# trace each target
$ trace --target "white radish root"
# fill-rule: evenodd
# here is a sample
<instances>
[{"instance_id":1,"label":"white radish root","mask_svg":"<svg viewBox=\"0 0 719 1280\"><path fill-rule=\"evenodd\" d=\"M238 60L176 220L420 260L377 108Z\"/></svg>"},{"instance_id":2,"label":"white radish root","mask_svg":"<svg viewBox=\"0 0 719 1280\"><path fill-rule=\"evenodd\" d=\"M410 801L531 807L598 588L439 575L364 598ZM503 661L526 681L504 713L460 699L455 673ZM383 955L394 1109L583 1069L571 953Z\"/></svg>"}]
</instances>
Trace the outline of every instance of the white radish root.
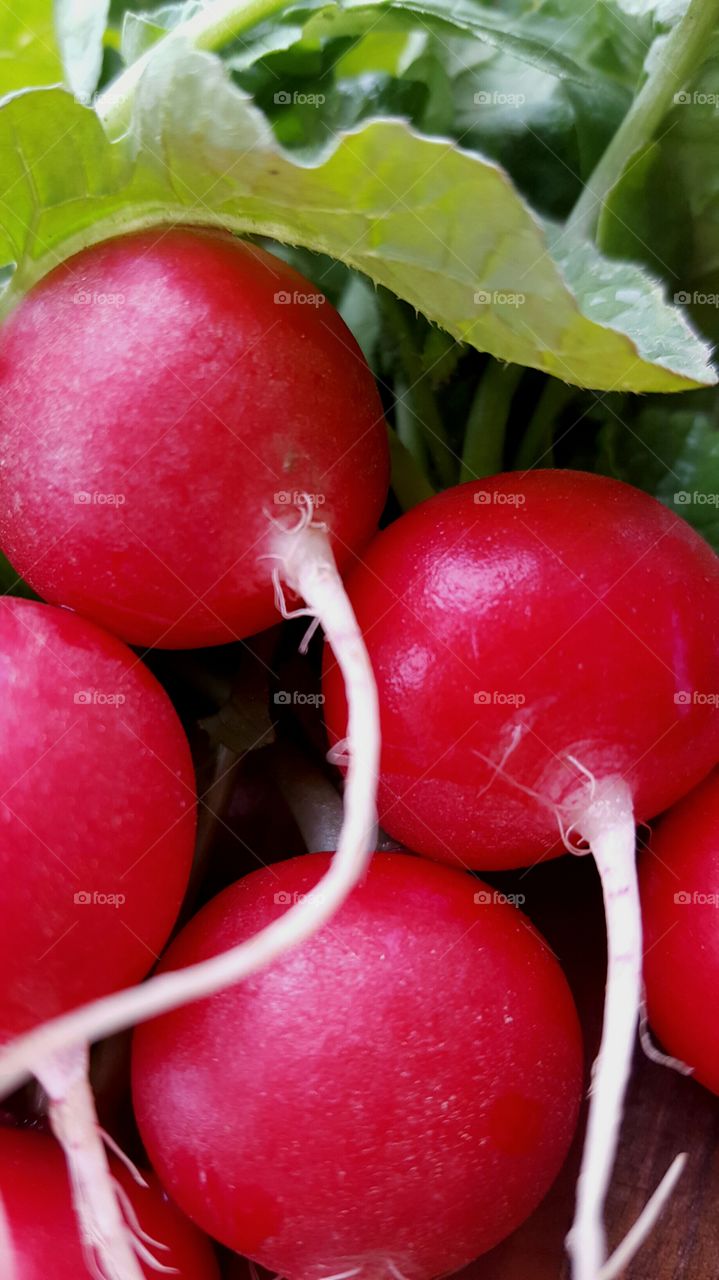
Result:
<instances>
[{"instance_id":1,"label":"white radish root","mask_svg":"<svg viewBox=\"0 0 719 1280\"><path fill-rule=\"evenodd\" d=\"M84 1253L89 1271L103 1280L145 1280L138 1258L132 1230L125 1221L98 1122L88 1076L89 1056L87 1046L79 1046L34 1065L34 1073L48 1095L51 1127L65 1154L71 1186L72 1198Z\"/></svg>"},{"instance_id":2,"label":"white radish root","mask_svg":"<svg viewBox=\"0 0 719 1280\"><path fill-rule=\"evenodd\" d=\"M600 875L606 916L608 958L604 1018L600 1048L592 1070L589 1115L578 1188L574 1222L567 1239L574 1280L609 1280L625 1266L650 1232L682 1169L683 1158L676 1160L638 1220L611 1258L607 1260L603 1212L618 1143L624 1102L638 1028L642 994L642 927L635 855L635 827L632 796L626 782L619 778L593 784L589 802L572 824L582 838L588 842Z\"/></svg>"},{"instance_id":3,"label":"white radish root","mask_svg":"<svg viewBox=\"0 0 719 1280\"><path fill-rule=\"evenodd\" d=\"M248 940L225 953L184 969L155 975L141 985L102 998L52 1020L13 1041L0 1050L0 1094L11 1091L44 1060L71 1047L91 1042L216 992L266 967L288 950L304 942L332 917L364 874L376 840L376 795L380 745L379 714L376 687L367 651L337 568L325 530L312 524L312 506L308 501L297 527L289 531L275 525L272 559L276 562L282 582L305 601L307 614L318 618L344 677L347 697L349 762L344 794L344 818L336 853L326 874L312 892Z\"/></svg>"}]
</instances>

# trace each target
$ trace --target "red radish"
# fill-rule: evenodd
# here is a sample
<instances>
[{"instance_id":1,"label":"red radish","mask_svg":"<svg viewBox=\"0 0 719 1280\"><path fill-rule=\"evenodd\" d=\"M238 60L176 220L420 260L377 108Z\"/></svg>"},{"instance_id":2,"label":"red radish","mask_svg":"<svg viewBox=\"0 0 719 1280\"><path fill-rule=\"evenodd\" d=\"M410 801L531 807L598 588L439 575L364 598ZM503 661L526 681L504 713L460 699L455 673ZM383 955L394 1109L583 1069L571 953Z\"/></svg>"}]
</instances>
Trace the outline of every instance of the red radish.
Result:
<instances>
[{"instance_id":1,"label":"red radish","mask_svg":"<svg viewBox=\"0 0 719 1280\"><path fill-rule=\"evenodd\" d=\"M640 864L640 884L645 937L644 973L649 1017L653 1028L669 1052L691 1068L697 1080L719 1095L719 1028L716 1015L719 997L719 771L714 772L658 822Z\"/></svg>"},{"instance_id":2,"label":"red radish","mask_svg":"<svg viewBox=\"0 0 719 1280\"><path fill-rule=\"evenodd\" d=\"M7 1089L39 1056L45 1056L237 980L298 942L330 916L362 874L373 844L379 739L376 695L367 656L336 567L373 532L388 489L388 449L379 398L371 373L350 333L319 291L274 256L222 233L170 228L129 236L87 249L52 272L16 309L5 328L0 380L4 434L0 458L0 535L17 568L48 598L76 607L134 642L180 646L239 639L273 622L284 605L283 586L294 593L331 638L348 685L351 766L345 796L345 823L324 890L203 975L147 986L43 1029L0 1053L0 1074Z\"/></svg>"},{"instance_id":3,"label":"red radish","mask_svg":"<svg viewBox=\"0 0 719 1280\"><path fill-rule=\"evenodd\" d=\"M195 831L195 792L192 762L183 729L162 687L123 643L73 614L41 604L7 597L0 599L0 676L3 692L0 726L0 862L4 890L0 910L0 963L3 968L3 992L0 998L0 1043L80 1003L140 980L153 964L176 919L190 871ZM122 1238L122 1222L102 1177L106 1162L87 1079L85 1050L81 1047L62 1055L37 1055L28 1065L50 1094L50 1120L68 1152L76 1201L85 1225L95 1222L99 1260L109 1275L140 1276L133 1254Z\"/></svg>"},{"instance_id":4,"label":"red radish","mask_svg":"<svg viewBox=\"0 0 719 1280\"><path fill-rule=\"evenodd\" d=\"M701 779L719 758L719 716L711 700L679 697L685 690L719 690L719 559L687 524L647 495L613 480L583 473L538 471L504 475L454 488L416 507L377 538L348 582L348 591L374 667L381 710L380 820L389 833L421 853L478 868L520 866L561 850L558 831L589 843L602 876L609 936L609 971L603 1042L595 1069L587 1144L570 1247L577 1280L596 1280L606 1255L601 1212L613 1156L641 998L641 931L634 856L634 817L646 818L669 805ZM344 695L332 657L328 652L325 683L327 724L335 742L345 736Z\"/></svg>"},{"instance_id":5,"label":"red radish","mask_svg":"<svg viewBox=\"0 0 719 1280\"><path fill-rule=\"evenodd\" d=\"M177 648L221 643L254 634L276 622L270 555L281 565L288 549L277 523L309 495L328 528L330 547L341 563L374 532L388 486L388 449L381 405L372 374L347 327L319 290L277 257L219 231L161 228L97 244L58 266L20 303L4 328L0 378L3 429L0 477L0 542L15 567L45 599L75 608L132 643ZM285 565L287 585L298 588L302 567Z\"/></svg>"},{"instance_id":6,"label":"red radish","mask_svg":"<svg viewBox=\"0 0 719 1280\"><path fill-rule=\"evenodd\" d=\"M291 1280L315 1280L335 1274L424 1280L459 1267L503 1238L534 1209L560 1168L574 1130L582 1085L581 1041L577 1018L566 981L552 954L525 918L485 885L459 872L402 854L375 854L368 873L328 926L253 979L139 1028L132 1053L135 1109L151 1161L174 1198L196 1222L223 1242ZM253 873L218 896L185 927L163 960L163 970L196 964L249 938L322 881L331 855L314 853Z\"/></svg>"},{"instance_id":7,"label":"red radish","mask_svg":"<svg viewBox=\"0 0 719 1280\"><path fill-rule=\"evenodd\" d=\"M91 1261L84 1252L73 1215L70 1189L60 1147L49 1137L32 1131L0 1129L0 1201L4 1209L7 1238L2 1256L4 1280L78 1280L96 1275ZM168 1199L151 1174L144 1178L140 1186L120 1160L113 1159L110 1166L129 1216L133 1216L146 1239L145 1248L147 1256L139 1274L148 1278L159 1274L151 1262L152 1255L166 1268L171 1268L179 1280L219 1280L220 1273L211 1246Z\"/></svg>"},{"instance_id":8,"label":"red radish","mask_svg":"<svg viewBox=\"0 0 719 1280\"><path fill-rule=\"evenodd\" d=\"M305 602L303 612L322 624L345 675L350 709L349 757L344 826L323 893L313 896L236 953L195 976L147 986L51 1026L0 1054L0 1079L7 1089L33 1058L105 1033L239 979L306 937L332 914L362 874L374 842L376 777L379 754L378 708L371 668L335 563L342 562L372 535L388 485L388 448L380 401L369 367L345 325L318 290L276 257L223 233L166 227L90 247L53 271L20 303L6 325L1 363L0 538L15 565L44 596L79 609L134 642L179 647L241 638L286 615L283 587Z\"/></svg>"}]
</instances>

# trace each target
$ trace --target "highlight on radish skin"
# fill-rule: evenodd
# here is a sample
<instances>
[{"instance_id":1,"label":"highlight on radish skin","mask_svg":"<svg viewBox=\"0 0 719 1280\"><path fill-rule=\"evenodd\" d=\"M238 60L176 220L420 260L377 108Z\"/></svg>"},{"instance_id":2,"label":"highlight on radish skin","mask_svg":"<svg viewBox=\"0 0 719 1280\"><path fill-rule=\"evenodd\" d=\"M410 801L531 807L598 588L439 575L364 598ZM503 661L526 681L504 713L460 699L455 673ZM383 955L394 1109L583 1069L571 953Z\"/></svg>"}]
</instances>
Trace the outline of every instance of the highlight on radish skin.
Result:
<instances>
[{"instance_id":1,"label":"highlight on radish skin","mask_svg":"<svg viewBox=\"0 0 719 1280\"><path fill-rule=\"evenodd\" d=\"M719 1000L719 797L719 769L715 771L655 824L640 862L640 885L646 944L644 971L648 1012L652 1029L672 1056L679 1059L702 1085L719 1095L719 1034L716 1011Z\"/></svg>"},{"instance_id":2,"label":"highlight on radish skin","mask_svg":"<svg viewBox=\"0 0 719 1280\"><path fill-rule=\"evenodd\" d=\"M3 1280L74 1280L97 1276L97 1270L81 1239L74 1214L68 1178L60 1148L49 1136L33 1131L0 1129L0 1197L5 1209L5 1236L2 1256ZM138 1263L141 1280L155 1280L159 1274L175 1274L182 1280L220 1280L220 1272L210 1244L174 1207L152 1174L135 1176L115 1157L110 1162L113 1184L145 1257Z\"/></svg>"},{"instance_id":3,"label":"highlight on radish skin","mask_svg":"<svg viewBox=\"0 0 719 1280\"><path fill-rule=\"evenodd\" d=\"M362 875L374 842L379 737L377 700L370 664L338 570L374 531L388 488L389 455L381 404L371 371L349 331L318 289L273 255L224 233L171 228L124 237L87 249L51 273L19 304L7 324L0 380L6 426L0 457L0 536L11 559L37 590L94 618L136 643L178 646L219 643L248 635L286 615L285 590L296 596L330 639L345 676L350 707L344 825L324 889L237 952L195 974L157 982L64 1018L0 1053L0 1083L7 1090L33 1057L70 1048L238 980L306 937L329 917ZM77 307L78 288L86 296L122 294L122 308ZM58 405L55 390L60 370L68 393Z\"/></svg>"},{"instance_id":4,"label":"highlight on radish skin","mask_svg":"<svg viewBox=\"0 0 719 1280\"><path fill-rule=\"evenodd\" d=\"M163 226L89 247L52 271L18 304L3 328L0 392L2 427L0 450L0 542L11 563L42 597L88 616L134 645L187 648L223 643L253 634L276 623L271 566L262 556L275 550L276 522L310 499L326 528L332 556L341 568L373 534L386 498L390 461L381 402L372 373L346 324L318 289L277 257L226 232ZM87 300L120 297L123 305L88 304Z\"/></svg>"},{"instance_id":5,"label":"highlight on radish skin","mask_svg":"<svg viewBox=\"0 0 719 1280\"><path fill-rule=\"evenodd\" d=\"M0 1007L0 1041L6 1045L12 1037L73 1006L141 979L163 946L178 913L189 874L195 834L195 785L189 748L179 720L162 688L124 644L73 614L46 605L6 597L0 600L0 651L2 655L3 705L0 732L3 792L0 802L0 861L3 884L0 941L4 978ZM26 1065L48 1091L50 1119L67 1155L78 1214L87 1238L95 1241L95 1272L116 1280L139 1280L142 1274L113 1190L87 1075L87 1043L69 1053L31 1055Z\"/></svg>"},{"instance_id":6,"label":"highlight on radish skin","mask_svg":"<svg viewBox=\"0 0 719 1280\"><path fill-rule=\"evenodd\" d=\"M138 1028L133 1047L133 1092L137 1119L153 1165L177 1203L210 1234L279 1274L311 1280L334 1275L401 1276L423 1280L458 1268L492 1246L528 1216L558 1173L575 1129L583 1077L580 1030L566 979L549 949L523 915L478 880L407 854L375 854L365 877L327 927L248 981ZM201 964L287 913L287 905L321 885L332 855L312 853L253 873L212 900L180 933L161 962L163 971Z\"/></svg>"},{"instance_id":7,"label":"highlight on radish skin","mask_svg":"<svg viewBox=\"0 0 719 1280\"><path fill-rule=\"evenodd\" d=\"M347 588L373 664L381 708L382 752L379 785L379 820L389 833L420 853L483 870L526 865L589 842L599 865L607 911L609 967L604 1033L594 1073L589 1137L579 1187L577 1219L583 1226L569 1237L576 1280L596 1280L605 1256L602 1211L636 1027L640 994L641 937L634 853L634 819L647 819L680 798L711 769L719 753L719 716L710 699L690 695L719 689L719 559L688 525L652 498L619 482L582 472L537 471L497 476L446 491L408 512L378 537L348 579ZM340 742L346 734L344 696L330 647L326 647L324 684L326 721L332 742Z\"/></svg>"}]
</instances>

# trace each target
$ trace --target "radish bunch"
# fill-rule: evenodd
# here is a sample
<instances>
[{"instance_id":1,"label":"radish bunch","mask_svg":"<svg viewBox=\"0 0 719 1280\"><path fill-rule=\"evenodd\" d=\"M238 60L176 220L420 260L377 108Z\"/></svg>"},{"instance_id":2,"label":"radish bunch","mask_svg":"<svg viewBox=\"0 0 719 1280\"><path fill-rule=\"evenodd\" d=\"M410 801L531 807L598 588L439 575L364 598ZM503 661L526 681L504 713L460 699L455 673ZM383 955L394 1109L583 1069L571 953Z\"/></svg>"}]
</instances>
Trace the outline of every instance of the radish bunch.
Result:
<instances>
[{"instance_id":1,"label":"radish bunch","mask_svg":"<svg viewBox=\"0 0 719 1280\"><path fill-rule=\"evenodd\" d=\"M126 1180L108 1160L87 1080L87 1044L136 1023L132 1084L140 1133L162 1181L192 1219L217 1239L293 1280L431 1280L488 1250L530 1214L558 1172L576 1126L583 1060L576 1014L562 971L526 918L463 870L502 870L591 849L603 883L609 943L607 999L570 1249L575 1280L610 1280L650 1226L680 1167L673 1166L628 1239L608 1262L602 1219L642 994L642 932L635 860L635 826L684 797L719 760L719 720L709 692L719 688L719 561L695 532L649 497L617 482L570 471L504 475L446 490L374 535L387 493L388 453L378 389L354 339L319 290L265 251L217 232L170 228L107 241L62 264L19 304L6 326L1 364L0 541L16 567L49 603L1 602L0 649L4 686L0 852L5 862L1 1084L6 1092L32 1072L46 1088L51 1126L65 1148L85 1265L105 1280L138 1280L175 1232L169 1217L155 1239ZM147 982L176 921L190 869L196 793L186 738L167 696L127 645L178 648L239 642L282 617L302 616L325 631L324 698L333 758L347 770L338 852L292 859L233 884L191 919ZM671 909L656 859L643 870L647 932L659 940L647 974L650 1015L667 1047L716 1088L710 1050L666 1011L671 948L659 945ZM694 893L715 850L716 781L709 781L661 824L654 847ZM17 1243L37 1140L0 1133L17 1185L1 1185L0 1239L18 1280L37 1277ZM61 1170L54 1155L46 1241L66 1239L71 1268L80 1266ZM203 1253L181 1243L178 1268L192 1280L214 1275ZM413 853L375 854L376 798L383 827Z\"/></svg>"},{"instance_id":2,"label":"radish bunch","mask_svg":"<svg viewBox=\"0 0 719 1280\"><path fill-rule=\"evenodd\" d=\"M604 1034L594 1073L588 1134L570 1245L577 1280L595 1280L606 1258L601 1212L612 1163L640 1005L642 944L633 824L668 807L706 774L719 757L719 720L710 693L719 687L719 560L699 536L653 499L618 482L586 474L542 471L496 477L451 489L414 509L379 536L348 583L349 594L369 650L379 694L382 735L379 818L388 831L421 853L480 869L523 866L571 847L592 849L601 877L607 917L609 955ZM346 734L344 696L332 655L327 654L325 683L327 722L336 741Z\"/></svg>"},{"instance_id":3,"label":"radish bunch","mask_svg":"<svg viewBox=\"0 0 719 1280\"><path fill-rule=\"evenodd\" d=\"M80 617L39 603L3 598L0 602L0 652L2 656L3 708L0 732L0 858L4 891L0 908L0 948L5 976L0 1007L0 1036L3 1042L69 1008L142 979L165 943L180 906L190 870L195 830L195 786L191 758L182 727L163 689L123 643ZM50 1121L68 1156L74 1199L90 1251L111 1276L141 1276L131 1235L107 1183L107 1163L87 1078L87 1047L82 1042L65 1052L35 1056L29 1066L48 1092Z\"/></svg>"},{"instance_id":4,"label":"radish bunch","mask_svg":"<svg viewBox=\"0 0 719 1280\"><path fill-rule=\"evenodd\" d=\"M361 875L373 844L378 737L376 694L365 650L335 566L370 537L385 499L389 454L377 388L358 347L323 295L275 257L226 235L170 228L100 244L57 268L20 304L6 325L0 375L4 429L0 473L3 547L46 599L74 608L135 644L177 647L241 639L286 614L284 591L292 592L332 638L347 678L352 760L343 831L323 888L203 977L199 992L181 982L177 993L148 985L140 998L172 1003L243 976L311 933L330 915ZM82 1024L56 1022L13 1045L3 1056L5 1086L47 1060L60 1067L42 1078L58 1106L84 1069L76 1047L103 1033L95 1009ZM136 1280L128 1246L95 1223L103 1265L112 1280ZM131 990L115 1009L115 1026L142 1016ZM147 791L160 823L171 827L176 816ZM94 1217L112 1216L107 1185ZM82 1121L63 1112L64 1140ZM101 995L118 983L83 990L81 999ZM86 1218L93 1218L88 1192L78 1193ZM145 951L146 969L157 954L150 944ZM355 482L361 448L363 484ZM145 849L140 819L138 858ZM128 970L122 986L142 975ZM83 846L92 858L92 831ZM58 1010L49 1007L30 1023Z\"/></svg>"}]
</instances>

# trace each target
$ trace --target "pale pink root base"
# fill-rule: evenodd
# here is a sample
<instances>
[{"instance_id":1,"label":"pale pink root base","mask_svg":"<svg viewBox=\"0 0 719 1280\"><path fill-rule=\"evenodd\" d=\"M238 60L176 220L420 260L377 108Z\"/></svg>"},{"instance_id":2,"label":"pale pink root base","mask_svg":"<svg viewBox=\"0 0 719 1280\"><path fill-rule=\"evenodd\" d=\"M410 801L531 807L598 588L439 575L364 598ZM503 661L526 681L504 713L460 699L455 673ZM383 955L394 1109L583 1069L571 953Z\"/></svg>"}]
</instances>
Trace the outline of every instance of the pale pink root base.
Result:
<instances>
[{"instance_id":1,"label":"pale pink root base","mask_svg":"<svg viewBox=\"0 0 719 1280\"><path fill-rule=\"evenodd\" d=\"M131 1233L124 1219L97 1119L88 1073L89 1057L86 1046L79 1046L35 1065L34 1073L49 1097L49 1117L52 1129L64 1152L68 1169L76 1218L85 1256L91 1273L105 1280L144 1280L144 1274L135 1252Z\"/></svg>"},{"instance_id":2,"label":"pale pink root base","mask_svg":"<svg viewBox=\"0 0 719 1280\"><path fill-rule=\"evenodd\" d=\"M623 1242L608 1261L603 1217L605 1202L617 1149L625 1097L639 1021L642 993L642 926L635 853L635 827L632 796L623 779L609 779L596 786L591 802L573 825L589 843L601 878L606 921L608 958L604 1018L600 1048L592 1070L589 1114L573 1225L567 1237L573 1280L609 1280L625 1267L652 1228L682 1169L683 1159L676 1160Z\"/></svg>"},{"instance_id":3,"label":"pale pink root base","mask_svg":"<svg viewBox=\"0 0 719 1280\"><path fill-rule=\"evenodd\" d=\"M314 890L254 936L226 953L184 969L156 975L141 985L95 1001L51 1021L8 1044L0 1052L0 1093L7 1093L34 1071L37 1063L72 1046L91 1042L216 992L266 967L288 950L305 941L334 915L363 875L374 847L376 831L376 795L380 745L379 713L376 687L367 651L324 532L305 521L294 531L275 530L275 555L284 583L305 600L309 612L318 617L343 675L347 692L349 764L344 794L344 818L337 849L329 869Z\"/></svg>"}]
</instances>

